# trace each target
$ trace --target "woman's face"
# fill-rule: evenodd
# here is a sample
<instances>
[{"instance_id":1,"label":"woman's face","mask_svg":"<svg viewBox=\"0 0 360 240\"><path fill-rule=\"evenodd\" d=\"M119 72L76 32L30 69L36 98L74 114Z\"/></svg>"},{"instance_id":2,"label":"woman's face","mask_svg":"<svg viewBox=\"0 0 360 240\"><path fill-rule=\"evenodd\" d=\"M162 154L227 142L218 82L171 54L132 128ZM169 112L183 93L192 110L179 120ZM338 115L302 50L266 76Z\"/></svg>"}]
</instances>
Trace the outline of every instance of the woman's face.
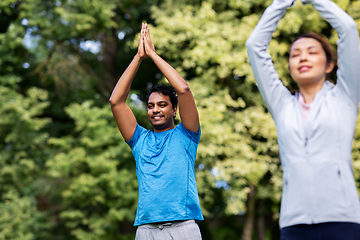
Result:
<instances>
[{"instance_id":1,"label":"woman's face","mask_svg":"<svg viewBox=\"0 0 360 240\"><path fill-rule=\"evenodd\" d=\"M326 74L331 72L333 68L334 64L333 63L327 64L326 54L320 43L316 40L312 38L300 38L294 42L290 50L289 65L290 74L296 82L300 85L305 85L318 83L326 81Z\"/></svg>"}]
</instances>

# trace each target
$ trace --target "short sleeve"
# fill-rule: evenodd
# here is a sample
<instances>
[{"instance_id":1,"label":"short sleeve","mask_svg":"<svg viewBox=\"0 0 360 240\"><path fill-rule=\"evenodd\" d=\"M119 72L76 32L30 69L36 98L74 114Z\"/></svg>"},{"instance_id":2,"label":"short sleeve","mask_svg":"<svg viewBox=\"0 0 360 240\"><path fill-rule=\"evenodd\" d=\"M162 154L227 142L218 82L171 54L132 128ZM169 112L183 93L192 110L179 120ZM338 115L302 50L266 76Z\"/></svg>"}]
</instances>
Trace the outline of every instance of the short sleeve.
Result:
<instances>
[{"instance_id":1,"label":"short sleeve","mask_svg":"<svg viewBox=\"0 0 360 240\"><path fill-rule=\"evenodd\" d=\"M180 123L179 126L180 130L186 134L191 140L197 144L199 144L200 140L201 132L201 128L199 124L199 130L198 132L194 132L189 130L184 127L182 123Z\"/></svg>"},{"instance_id":2,"label":"short sleeve","mask_svg":"<svg viewBox=\"0 0 360 240\"><path fill-rule=\"evenodd\" d=\"M130 147L132 149L133 149L142 134L147 131L147 130L138 124L137 124L136 128L132 137L127 143Z\"/></svg>"}]
</instances>

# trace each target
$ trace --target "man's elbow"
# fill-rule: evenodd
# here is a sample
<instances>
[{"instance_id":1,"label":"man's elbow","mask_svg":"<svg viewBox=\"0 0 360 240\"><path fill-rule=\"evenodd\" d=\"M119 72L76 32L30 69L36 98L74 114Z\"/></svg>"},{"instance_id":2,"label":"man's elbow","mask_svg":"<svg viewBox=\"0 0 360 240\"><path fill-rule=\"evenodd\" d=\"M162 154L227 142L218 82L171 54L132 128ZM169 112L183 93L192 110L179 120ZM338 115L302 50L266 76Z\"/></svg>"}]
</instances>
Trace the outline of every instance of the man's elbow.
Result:
<instances>
[{"instance_id":1,"label":"man's elbow","mask_svg":"<svg viewBox=\"0 0 360 240\"><path fill-rule=\"evenodd\" d=\"M177 92L178 95L183 95L188 93L191 92L190 88L188 84L184 84Z\"/></svg>"},{"instance_id":2,"label":"man's elbow","mask_svg":"<svg viewBox=\"0 0 360 240\"><path fill-rule=\"evenodd\" d=\"M112 107L115 103L114 100L110 97L109 102Z\"/></svg>"},{"instance_id":3,"label":"man's elbow","mask_svg":"<svg viewBox=\"0 0 360 240\"><path fill-rule=\"evenodd\" d=\"M110 97L109 102L112 108L113 107L114 107L120 104L120 101L116 101L113 97Z\"/></svg>"}]
</instances>

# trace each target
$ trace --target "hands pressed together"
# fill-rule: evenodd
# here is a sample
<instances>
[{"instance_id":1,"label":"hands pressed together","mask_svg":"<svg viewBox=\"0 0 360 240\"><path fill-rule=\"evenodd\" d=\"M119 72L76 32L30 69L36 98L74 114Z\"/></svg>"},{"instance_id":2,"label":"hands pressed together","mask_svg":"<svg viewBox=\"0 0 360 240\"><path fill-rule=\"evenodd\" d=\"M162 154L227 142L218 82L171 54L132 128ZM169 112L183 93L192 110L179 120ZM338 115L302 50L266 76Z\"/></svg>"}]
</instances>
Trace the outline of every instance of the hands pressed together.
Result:
<instances>
[{"instance_id":1,"label":"hands pressed together","mask_svg":"<svg viewBox=\"0 0 360 240\"><path fill-rule=\"evenodd\" d=\"M296 0L278 0L276 1L282 2L288 6L289 7L293 6L294 5ZM303 5L310 4L314 1L312 0L301 0L301 2Z\"/></svg>"},{"instance_id":2,"label":"hands pressed together","mask_svg":"<svg viewBox=\"0 0 360 240\"><path fill-rule=\"evenodd\" d=\"M156 54L154 45L152 44L147 23L142 23L142 26L138 51L137 53L141 60L142 60L149 56L150 58L152 54Z\"/></svg>"},{"instance_id":3,"label":"hands pressed together","mask_svg":"<svg viewBox=\"0 0 360 240\"><path fill-rule=\"evenodd\" d=\"M303 5L310 4L314 1L312 0L301 0L301 2Z\"/></svg>"}]
</instances>

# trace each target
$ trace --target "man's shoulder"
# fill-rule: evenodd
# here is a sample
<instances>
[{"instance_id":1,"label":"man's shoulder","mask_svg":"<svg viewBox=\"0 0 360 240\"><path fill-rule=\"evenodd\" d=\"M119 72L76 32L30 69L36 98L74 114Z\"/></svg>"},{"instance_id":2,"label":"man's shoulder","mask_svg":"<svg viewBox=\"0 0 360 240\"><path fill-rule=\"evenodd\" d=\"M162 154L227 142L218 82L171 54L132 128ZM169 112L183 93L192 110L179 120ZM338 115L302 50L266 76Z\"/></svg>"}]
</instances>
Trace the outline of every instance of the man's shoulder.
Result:
<instances>
[{"instance_id":1,"label":"man's shoulder","mask_svg":"<svg viewBox=\"0 0 360 240\"><path fill-rule=\"evenodd\" d=\"M126 142L131 146L129 147L134 147L135 144L139 141L141 137L145 135L146 133L150 131L150 130L145 129L145 128L138 124L137 125L134 132L132 137L129 142Z\"/></svg>"},{"instance_id":2,"label":"man's shoulder","mask_svg":"<svg viewBox=\"0 0 360 240\"><path fill-rule=\"evenodd\" d=\"M198 132L194 132L185 128L185 126L180 122L175 128L185 136L193 141L198 144L200 139L201 132L201 128L199 124L199 128Z\"/></svg>"}]
</instances>

